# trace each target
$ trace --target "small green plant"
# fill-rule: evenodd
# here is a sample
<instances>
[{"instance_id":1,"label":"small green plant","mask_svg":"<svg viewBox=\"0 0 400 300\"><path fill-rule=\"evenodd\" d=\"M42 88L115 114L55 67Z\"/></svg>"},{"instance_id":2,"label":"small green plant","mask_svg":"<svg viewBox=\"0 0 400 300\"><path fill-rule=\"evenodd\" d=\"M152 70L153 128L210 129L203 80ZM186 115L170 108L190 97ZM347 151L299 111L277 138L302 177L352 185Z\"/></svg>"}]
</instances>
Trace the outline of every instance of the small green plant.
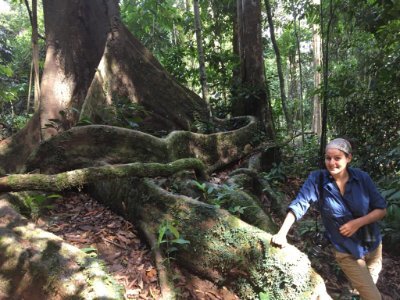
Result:
<instances>
[{"instance_id":1,"label":"small green plant","mask_svg":"<svg viewBox=\"0 0 400 300\"><path fill-rule=\"evenodd\" d=\"M67 108L63 110L58 111L61 117L60 119L56 118L48 119L48 122L44 124L45 129L46 128L53 128L58 132L62 130L66 130L72 128L73 124L74 115L79 115L80 113L78 109L74 108Z\"/></svg>"},{"instance_id":2,"label":"small green plant","mask_svg":"<svg viewBox=\"0 0 400 300\"><path fill-rule=\"evenodd\" d=\"M137 103L133 103L130 99L120 96L115 93L112 94L113 103L102 108L100 112L103 124L118 126L131 129L137 129L144 118L148 116L149 112L141 105Z\"/></svg>"},{"instance_id":3,"label":"small green plant","mask_svg":"<svg viewBox=\"0 0 400 300\"><path fill-rule=\"evenodd\" d=\"M92 247L85 247L87 248L82 248L81 251L87 254L91 257L97 257L98 255L98 250L96 248Z\"/></svg>"},{"instance_id":4,"label":"small green plant","mask_svg":"<svg viewBox=\"0 0 400 300\"><path fill-rule=\"evenodd\" d=\"M224 184L221 188L216 191L216 196L217 197L213 198L213 204L217 206L218 208L222 206L232 194L236 193L237 187L235 184L229 185Z\"/></svg>"},{"instance_id":5,"label":"small green plant","mask_svg":"<svg viewBox=\"0 0 400 300\"><path fill-rule=\"evenodd\" d=\"M164 246L164 250L168 258L166 258L168 266L170 265L170 261L173 259L172 254L178 250L177 245L189 244L191 241L186 240L181 237L179 232L172 222L166 220L159 226L158 233L158 239L157 243L158 247Z\"/></svg>"},{"instance_id":6,"label":"small green plant","mask_svg":"<svg viewBox=\"0 0 400 300\"><path fill-rule=\"evenodd\" d=\"M91 119L89 117L85 116L83 117L77 122L76 126L81 126L92 125L93 123Z\"/></svg>"},{"instance_id":7,"label":"small green plant","mask_svg":"<svg viewBox=\"0 0 400 300\"><path fill-rule=\"evenodd\" d=\"M267 173L263 173L264 177L267 181L271 183L278 182L284 182L286 179L286 177L283 165L282 163L277 164L274 162L272 166L273 166L271 170Z\"/></svg>"},{"instance_id":8,"label":"small green plant","mask_svg":"<svg viewBox=\"0 0 400 300\"><path fill-rule=\"evenodd\" d=\"M260 292L259 295L259 300L269 300L270 298L269 293L267 292Z\"/></svg>"},{"instance_id":9,"label":"small green plant","mask_svg":"<svg viewBox=\"0 0 400 300\"><path fill-rule=\"evenodd\" d=\"M27 211L27 213L33 220L37 220L42 212L46 209L49 209L53 207L51 204L48 204L49 200L61 198L62 196L57 194L47 195L40 194L36 194L34 195L28 195L28 196L24 198L24 204Z\"/></svg>"},{"instance_id":10,"label":"small green plant","mask_svg":"<svg viewBox=\"0 0 400 300\"><path fill-rule=\"evenodd\" d=\"M243 214L244 214L245 209L250 208L255 206L243 206L237 205L235 206L230 207L229 206L228 211L235 215L239 216Z\"/></svg>"},{"instance_id":11,"label":"small green plant","mask_svg":"<svg viewBox=\"0 0 400 300\"><path fill-rule=\"evenodd\" d=\"M194 184L195 182L197 188L201 191L206 202L208 202L208 201L210 197L214 191L214 187L210 186L211 187L207 187L206 183L201 183L197 181L194 181Z\"/></svg>"}]
</instances>

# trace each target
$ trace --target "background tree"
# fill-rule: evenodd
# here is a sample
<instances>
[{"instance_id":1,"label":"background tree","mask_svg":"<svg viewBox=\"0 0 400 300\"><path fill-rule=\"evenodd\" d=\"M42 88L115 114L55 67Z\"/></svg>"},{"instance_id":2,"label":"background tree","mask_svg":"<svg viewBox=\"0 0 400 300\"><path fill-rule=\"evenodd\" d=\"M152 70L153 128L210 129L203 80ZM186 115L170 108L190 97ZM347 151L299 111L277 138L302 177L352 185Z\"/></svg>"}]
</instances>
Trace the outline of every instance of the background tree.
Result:
<instances>
[{"instance_id":1,"label":"background tree","mask_svg":"<svg viewBox=\"0 0 400 300\"><path fill-rule=\"evenodd\" d=\"M238 16L238 46L240 58L240 67L241 83L242 87L245 91L246 95L245 99L238 99L234 102L232 111L234 115L252 115L258 117L265 125L268 137L272 138L275 136L270 102L268 96L268 88L265 79L264 65L261 35L261 8L260 1L254 1L240 0L237 2Z\"/></svg>"},{"instance_id":2,"label":"background tree","mask_svg":"<svg viewBox=\"0 0 400 300\"><path fill-rule=\"evenodd\" d=\"M287 125L288 129L288 133L292 131L292 118L290 115L289 109L287 104L287 100L285 86L285 82L282 67L282 61L281 56L277 42L275 36L274 21L273 21L271 4L269 0L265 0L265 4L268 23L271 39L271 43L272 43L276 58L277 72L279 80L279 84L282 107Z\"/></svg>"},{"instance_id":3,"label":"background tree","mask_svg":"<svg viewBox=\"0 0 400 300\"><path fill-rule=\"evenodd\" d=\"M198 52L199 64L200 79L203 99L207 102L209 101L208 96L208 91L207 78L205 66L205 62L203 49L203 45L202 31L200 14L199 7L199 2L198 0L194 0L193 2L194 14L195 24L195 28L197 47Z\"/></svg>"}]
</instances>

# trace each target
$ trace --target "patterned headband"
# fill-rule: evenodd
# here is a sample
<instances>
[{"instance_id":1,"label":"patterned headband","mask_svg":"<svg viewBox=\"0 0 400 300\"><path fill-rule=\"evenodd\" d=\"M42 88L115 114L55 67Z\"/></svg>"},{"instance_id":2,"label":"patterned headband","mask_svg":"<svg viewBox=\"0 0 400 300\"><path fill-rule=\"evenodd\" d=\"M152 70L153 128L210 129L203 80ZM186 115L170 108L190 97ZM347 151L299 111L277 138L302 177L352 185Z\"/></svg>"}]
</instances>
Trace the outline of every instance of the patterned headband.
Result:
<instances>
[{"instance_id":1,"label":"patterned headband","mask_svg":"<svg viewBox=\"0 0 400 300\"><path fill-rule=\"evenodd\" d=\"M346 140L342 138L336 138L328 143L326 147L326 150L331 149L336 149L340 150L345 153L349 155L352 153L352 148L350 143Z\"/></svg>"}]
</instances>

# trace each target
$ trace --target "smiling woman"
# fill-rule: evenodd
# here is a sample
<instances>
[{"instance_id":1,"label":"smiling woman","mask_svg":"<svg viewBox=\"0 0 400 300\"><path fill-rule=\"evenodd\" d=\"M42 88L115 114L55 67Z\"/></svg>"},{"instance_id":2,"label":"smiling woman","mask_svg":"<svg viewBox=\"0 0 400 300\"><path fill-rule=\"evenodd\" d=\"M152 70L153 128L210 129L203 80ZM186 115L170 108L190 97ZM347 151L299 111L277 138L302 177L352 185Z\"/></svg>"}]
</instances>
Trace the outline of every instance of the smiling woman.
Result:
<instances>
[{"instance_id":1,"label":"smiling woman","mask_svg":"<svg viewBox=\"0 0 400 300\"><path fill-rule=\"evenodd\" d=\"M320 212L324 226L326 230L325 235L330 242L337 262L352 284L363 299L374 300L381 299L379 291L375 285L382 267L382 237L376 222L383 218L386 213L386 203L384 199L378 192L369 175L361 170L349 167L352 156L351 144L345 139L337 138L330 142L325 148L325 170L319 170L312 172L304 184L296 198L290 204L286 218L278 233L272 237L272 243L282 247L287 244L286 235L294 222L301 219L312 204L316 204ZM364 233L368 231L368 236Z\"/></svg>"}]
</instances>

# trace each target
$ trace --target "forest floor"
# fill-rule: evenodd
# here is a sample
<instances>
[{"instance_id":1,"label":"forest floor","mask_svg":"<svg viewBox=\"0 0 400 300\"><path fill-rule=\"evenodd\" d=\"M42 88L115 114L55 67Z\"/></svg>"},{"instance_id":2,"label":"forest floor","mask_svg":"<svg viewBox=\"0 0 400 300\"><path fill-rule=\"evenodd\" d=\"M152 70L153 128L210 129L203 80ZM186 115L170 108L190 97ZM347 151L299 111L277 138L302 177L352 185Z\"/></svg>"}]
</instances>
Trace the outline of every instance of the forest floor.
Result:
<instances>
[{"instance_id":1,"label":"forest floor","mask_svg":"<svg viewBox=\"0 0 400 300\"><path fill-rule=\"evenodd\" d=\"M157 272L151 252L133 225L111 211L84 193L71 193L56 201L52 209L38 219L36 223L42 228L59 236L68 242L104 260L108 269L118 283L125 288L125 299L160 299L160 290L157 278ZM300 236L298 230L294 229L288 238L290 242L309 255L314 267L325 280L328 291L333 299L347 300L352 298L347 292L349 288L346 280L332 258L329 247L323 249L312 247L312 237ZM188 274L182 274L172 261L171 265L175 273L174 282L180 299L214 299L233 300L239 298L223 287L217 287L210 282L201 279ZM378 287L386 299L399 300L400 294L400 256L394 256L384 252L383 257L383 269L378 283ZM286 188L293 190L298 190L299 180L293 180ZM282 220L276 219L277 224Z\"/></svg>"}]
</instances>

